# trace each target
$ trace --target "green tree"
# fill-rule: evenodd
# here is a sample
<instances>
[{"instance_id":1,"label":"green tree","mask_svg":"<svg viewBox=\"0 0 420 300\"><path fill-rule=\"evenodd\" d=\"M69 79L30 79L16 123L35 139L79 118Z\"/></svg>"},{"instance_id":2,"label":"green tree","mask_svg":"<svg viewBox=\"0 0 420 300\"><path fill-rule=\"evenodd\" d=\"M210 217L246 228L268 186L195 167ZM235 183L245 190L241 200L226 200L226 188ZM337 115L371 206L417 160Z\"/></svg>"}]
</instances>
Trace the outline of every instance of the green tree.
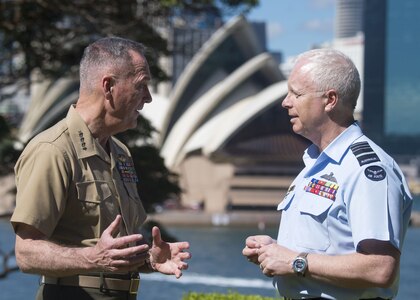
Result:
<instances>
[{"instance_id":1,"label":"green tree","mask_svg":"<svg viewBox=\"0 0 420 300\"><path fill-rule=\"evenodd\" d=\"M0 176L10 173L13 169L14 163L17 159L20 151L16 150L14 146L15 140L12 133L11 129L8 123L4 117L0 115Z\"/></svg>"},{"instance_id":2,"label":"green tree","mask_svg":"<svg viewBox=\"0 0 420 300\"><path fill-rule=\"evenodd\" d=\"M147 212L154 211L157 204L161 204L165 200L177 200L181 191L178 182L178 176L165 167L164 162L157 148L144 141L152 138L152 134L157 131L152 126L149 121L140 115L137 128L126 131L117 135L120 140L129 146L132 155L134 159L134 164L139 180L137 184L139 195Z\"/></svg>"},{"instance_id":3,"label":"green tree","mask_svg":"<svg viewBox=\"0 0 420 300\"><path fill-rule=\"evenodd\" d=\"M158 58L169 54L167 41L156 29L160 27L170 26L175 15L178 19L184 17L182 12L203 13L211 11L221 15L231 15L235 13L245 13L258 4L258 0L126 0L122 1L106 0L89 1L85 0L19 0L9 1L0 1L0 38L3 50L0 51L0 88L15 82L19 79L25 79L29 86L32 71L38 68L44 76L58 76L65 72L76 71L84 47L97 37L115 35L143 42L150 50L148 55L151 71L155 79L160 80L168 79L165 73L158 64Z\"/></svg>"}]
</instances>

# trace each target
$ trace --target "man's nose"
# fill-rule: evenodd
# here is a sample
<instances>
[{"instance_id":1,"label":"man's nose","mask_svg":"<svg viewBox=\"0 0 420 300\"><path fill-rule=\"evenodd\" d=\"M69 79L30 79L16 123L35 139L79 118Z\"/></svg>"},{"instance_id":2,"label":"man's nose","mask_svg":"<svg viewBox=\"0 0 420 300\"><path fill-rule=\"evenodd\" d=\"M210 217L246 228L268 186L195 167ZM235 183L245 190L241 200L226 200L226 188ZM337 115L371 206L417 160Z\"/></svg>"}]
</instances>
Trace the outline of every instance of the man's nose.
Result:
<instances>
[{"instance_id":1,"label":"man's nose","mask_svg":"<svg viewBox=\"0 0 420 300\"><path fill-rule=\"evenodd\" d=\"M145 91L144 102L147 103L151 103L152 101L152 97L150 92L147 86Z\"/></svg>"},{"instance_id":2,"label":"man's nose","mask_svg":"<svg viewBox=\"0 0 420 300\"><path fill-rule=\"evenodd\" d=\"M291 104L289 94L287 94L285 98L283 100L281 104L283 108L290 108L291 106Z\"/></svg>"}]
</instances>

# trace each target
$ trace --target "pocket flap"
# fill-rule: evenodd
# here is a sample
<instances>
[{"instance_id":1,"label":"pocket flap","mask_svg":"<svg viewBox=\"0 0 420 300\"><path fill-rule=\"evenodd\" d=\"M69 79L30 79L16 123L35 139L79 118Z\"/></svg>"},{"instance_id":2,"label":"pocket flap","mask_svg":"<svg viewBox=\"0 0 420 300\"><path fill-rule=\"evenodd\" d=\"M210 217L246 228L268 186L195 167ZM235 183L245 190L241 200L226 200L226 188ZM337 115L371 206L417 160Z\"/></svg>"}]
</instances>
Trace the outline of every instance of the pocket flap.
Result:
<instances>
[{"instance_id":1,"label":"pocket flap","mask_svg":"<svg viewBox=\"0 0 420 300\"><path fill-rule=\"evenodd\" d=\"M307 195L307 197L305 197L304 201L300 201L298 205L298 210L299 208L300 212L315 216L320 216L330 208L334 201L330 199L320 196L314 194L312 195Z\"/></svg>"},{"instance_id":2,"label":"pocket flap","mask_svg":"<svg viewBox=\"0 0 420 300\"><path fill-rule=\"evenodd\" d=\"M105 181L89 181L85 182L80 182L76 183L76 187L79 201L82 201L99 203L103 200L111 196L112 194L107 182Z\"/></svg>"}]
</instances>

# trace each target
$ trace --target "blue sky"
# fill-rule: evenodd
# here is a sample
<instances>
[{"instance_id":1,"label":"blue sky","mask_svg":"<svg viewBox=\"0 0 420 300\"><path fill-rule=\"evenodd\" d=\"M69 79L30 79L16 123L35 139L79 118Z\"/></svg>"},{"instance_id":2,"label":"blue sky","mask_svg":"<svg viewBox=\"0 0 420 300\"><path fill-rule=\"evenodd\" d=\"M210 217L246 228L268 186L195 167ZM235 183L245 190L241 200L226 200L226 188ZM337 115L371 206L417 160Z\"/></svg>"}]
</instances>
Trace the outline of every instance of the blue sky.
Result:
<instances>
[{"instance_id":1,"label":"blue sky","mask_svg":"<svg viewBox=\"0 0 420 300\"><path fill-rule=\"evenodd\" d=\"M285 58L310 49L312 45L321 43L332 40L334 35L335 0L260 0L260 5L252 10L247 17L249 21L265 21L266 23L268 49L272 51L278 51L282 52Z\"/></svg>"}]
</instances>

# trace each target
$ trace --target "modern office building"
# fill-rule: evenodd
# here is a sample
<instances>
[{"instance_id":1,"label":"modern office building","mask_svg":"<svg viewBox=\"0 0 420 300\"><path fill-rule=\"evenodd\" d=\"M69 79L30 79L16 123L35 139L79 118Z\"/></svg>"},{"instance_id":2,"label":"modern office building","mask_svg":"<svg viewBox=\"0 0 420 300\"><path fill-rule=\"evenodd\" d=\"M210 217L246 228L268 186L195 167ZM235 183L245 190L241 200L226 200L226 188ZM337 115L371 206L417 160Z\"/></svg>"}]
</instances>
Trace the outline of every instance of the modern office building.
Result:
<instances>
[{"instance_id":1,"label":"modern office building","mask_svg":"<svg viewBox=\"0 0 420 300\"><path fill-rule=\"evenodd\" d=\"M336 7L335 30L335 39L347 38L355 36L361 32L363 32L363 16L364 0L336 0Z\"/></svg>"},{"instance_id":2,"label":"modern office building","mask_svg":"<svg viewBox=\"0 0 420 300\"><path fill-rule=\"evenodd\" d=\"M365 38L364 94L363 127L367 134L394 156L410 159L420 155L420 60L418 56L420 52L419 34L420 30L420 0L366 0L364 24Z\"/></svg>"},{"instance_id":3,"label":"modern office building","mask_svg":"<svg viewBox=\"0 0 420 300\"><path fill-rule=\"evenodd\" d=\"M223 23L222 18L218 12L209 8L206 12L198 14L196 13L186 11L182 11L182 18L174 18L173 26L167 29L169 31L168 38L169 46L172 53L171 57L172 65L170 69L172 86L174 85L182 72L189 62L202 46Z\"/></svg>"}]
</instances>

